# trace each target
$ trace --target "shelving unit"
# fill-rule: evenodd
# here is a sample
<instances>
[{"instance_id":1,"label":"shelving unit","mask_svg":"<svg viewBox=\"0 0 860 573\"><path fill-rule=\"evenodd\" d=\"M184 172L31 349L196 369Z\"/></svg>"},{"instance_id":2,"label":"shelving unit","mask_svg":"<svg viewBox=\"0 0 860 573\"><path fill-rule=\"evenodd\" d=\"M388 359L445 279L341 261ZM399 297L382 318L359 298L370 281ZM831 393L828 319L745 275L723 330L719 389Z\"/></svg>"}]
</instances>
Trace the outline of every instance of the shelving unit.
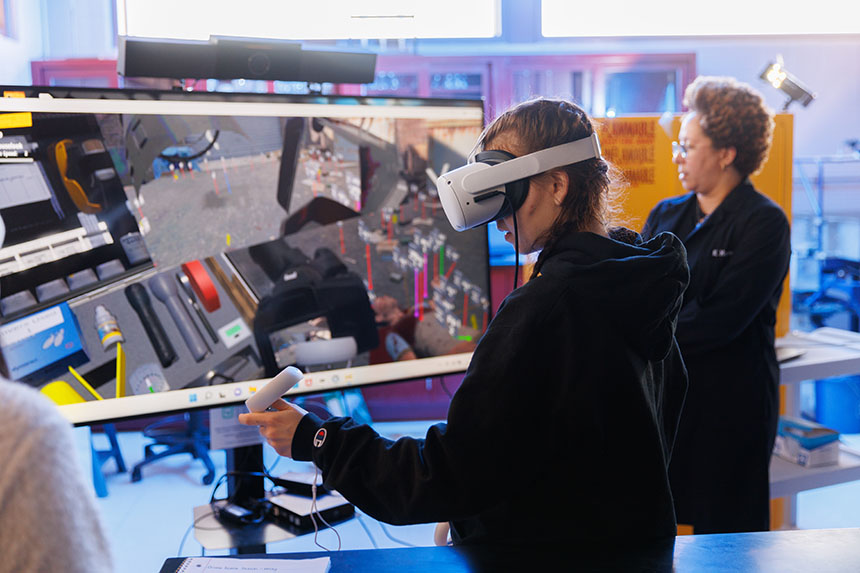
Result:
<instances>
[{"instance_id":1,"label":"shelving unit","mask_svg":"<svg viewBox=\"0 0 860 573\"><path fill-rule=\"evenodd\" d=\"M838 465L807 468L774 456L771 461L770 472L771 498L777 498L790 496L802 491L853 481L860 480L860 453L840 444L840 455Z\"/></svg>"},{"instance_id":2,"label":"shelving unit","mask_svg":"<svg viewBox=\"0 0 860 573\"><path fill-rule=\"evenodd\" d=\"M792 333L777 340L776 348L802 350L803 354L780 365L780 383L786 386L786 415L795 416L799 414L799 383L805 380L819 379L860 373L860 333L825 327L809 333ZM787 500L786 515L789 527L796 525L796 494L807 490L860 480L860 452L840 444L839 462L835 465L806 468L773 455L770 466L770 477L771 499L782 498Z\"/></svg>"},{"instance_id":3,"label":"shelving unit","mask_svg":"<svg viewBox=\"0 0 860 573\"><path fill-rule=\"evenodd\" d=\"M802 350L803 354L796 358L780 364L780 384L792 384L804 381L860 373L860 333L825 327L809 333L792 333L779 339L776 344L777 348Z\"/></svg>"}]
</instances>

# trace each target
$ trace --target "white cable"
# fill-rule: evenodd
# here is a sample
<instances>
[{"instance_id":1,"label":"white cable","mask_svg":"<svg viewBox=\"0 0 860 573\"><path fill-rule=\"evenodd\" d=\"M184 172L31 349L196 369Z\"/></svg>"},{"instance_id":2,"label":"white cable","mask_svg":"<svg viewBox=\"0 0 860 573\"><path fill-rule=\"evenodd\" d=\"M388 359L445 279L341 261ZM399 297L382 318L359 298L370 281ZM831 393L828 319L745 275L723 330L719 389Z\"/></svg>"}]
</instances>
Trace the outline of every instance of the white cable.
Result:
<instances>
[{"instance_id":1,"label":"white cable","mask_svg":"<svg viewBox=\"0 0 860 573\"><path fill-rule=\"evenodd\" d=\"M340 551L342 544L341 538L337 530L326 521L322 516L317 507L317 479L319 475L319 468L314 464L315 470L312 486L312 500L310 517L314 527L314 544L322 549L326 551L332 551L318 542L319 527L313 514L316 513L322 523L334 532L337 538L338 542L336 551Z\"/></svg>"}]
</instances>

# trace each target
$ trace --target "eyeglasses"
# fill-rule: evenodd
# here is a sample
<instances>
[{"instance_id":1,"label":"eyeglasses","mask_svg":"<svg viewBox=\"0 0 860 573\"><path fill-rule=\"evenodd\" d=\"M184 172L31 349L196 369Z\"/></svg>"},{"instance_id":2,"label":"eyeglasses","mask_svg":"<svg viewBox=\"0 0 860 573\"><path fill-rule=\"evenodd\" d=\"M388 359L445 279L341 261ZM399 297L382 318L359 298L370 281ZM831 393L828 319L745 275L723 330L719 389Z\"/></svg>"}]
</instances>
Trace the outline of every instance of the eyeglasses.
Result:
<instances>
[{"instance_id":1,"label":"eyeglasses","mask_svg":"<svg viewBox=\"0 0 860 573\"><path fill-rule=\"evenodd\" d=\"M677 141L672 141L672 157L679 156L683 159L686 159L688 150L685 146Z\"/></svg>"}]
</instances>

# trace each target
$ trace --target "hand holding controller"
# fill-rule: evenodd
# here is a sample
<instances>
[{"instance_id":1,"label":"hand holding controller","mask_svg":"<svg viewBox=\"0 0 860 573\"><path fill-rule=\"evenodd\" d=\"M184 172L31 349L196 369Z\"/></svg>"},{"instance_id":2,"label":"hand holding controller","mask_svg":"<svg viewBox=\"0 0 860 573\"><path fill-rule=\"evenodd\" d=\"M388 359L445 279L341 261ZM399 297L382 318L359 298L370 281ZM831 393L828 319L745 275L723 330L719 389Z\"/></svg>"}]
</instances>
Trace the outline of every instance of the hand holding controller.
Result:
<instances>
[{"instance_id":1,"label":"hand holding controller","mask_svg":"<svg viewBox=\"0 0 860 573\"><path fill-rule=\"evenodd\" d=\"M285 394L303 378L302 371L290 365L274 377L264 386L250 397L245 403L250 412L260 412L264 411L273 403Z\"/></svg>"}]
</instances>

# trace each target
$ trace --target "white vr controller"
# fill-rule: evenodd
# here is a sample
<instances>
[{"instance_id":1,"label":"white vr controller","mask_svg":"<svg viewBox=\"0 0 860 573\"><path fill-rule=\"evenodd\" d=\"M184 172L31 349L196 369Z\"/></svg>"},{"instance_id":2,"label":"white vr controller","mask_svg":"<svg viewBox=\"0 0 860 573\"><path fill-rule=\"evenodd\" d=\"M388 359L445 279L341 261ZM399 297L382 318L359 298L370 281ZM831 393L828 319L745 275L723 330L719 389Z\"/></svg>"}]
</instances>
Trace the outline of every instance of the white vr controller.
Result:
<instances>
[{"instance_id":1,"label":"white vr controller","mask_svg":"<svg viewBox=\"0 0 860 573\"><path fill-rule=\"evenodd\" d=\"M601 154L598 136L594 133L588 137L518 157L493 165L475 161L473 156L467 165L443 174L437 178L437 189L445 213L454 230L463 231L495 220L503 210L505 202L505 185L549 170L594 158L600 158Z\"/></svg>"},{"instance_id":2,"label":"white vr controller","mask_svg":"<svg viewBox=\"0 0 860 573\"><path fill-rule=\"evenodd\" d=\"M246 400L245 404L250 412L260 412L264 411L285 394L303 378L302 372L293 366L289 366L280 372L249 398Z\"/></svg>"}]
</instances>

